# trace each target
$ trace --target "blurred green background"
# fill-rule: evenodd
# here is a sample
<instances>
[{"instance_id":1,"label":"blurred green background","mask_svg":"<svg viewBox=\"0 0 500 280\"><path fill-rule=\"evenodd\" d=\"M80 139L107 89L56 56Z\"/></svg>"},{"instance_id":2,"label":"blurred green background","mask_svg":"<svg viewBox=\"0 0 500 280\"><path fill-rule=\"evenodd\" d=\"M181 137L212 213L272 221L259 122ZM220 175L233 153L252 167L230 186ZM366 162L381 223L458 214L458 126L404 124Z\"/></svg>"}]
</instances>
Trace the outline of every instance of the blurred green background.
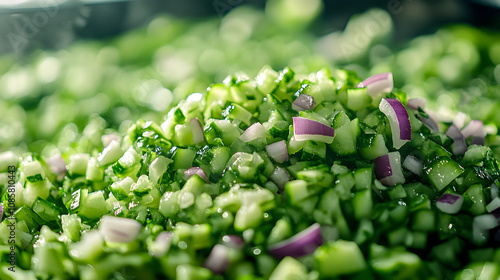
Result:
<instances>
[{"instance_id":1,"label":"blurred green background","mask_svg":"<svg viewBox=\"0 0 500 280\"><path fill-rule=\"evenodd\" d=\"M487 142L497 150L500 142L497 128L500 124L500 12L497 1L419 1L415 0L361 1L281 0L257 1L233 0L198 1L88 1L66 0L36 1L16 0L0 6L0 132L0 150L29 151L48 155L73 149L85 151L102 148L101 135L111 133L122 133L138 118L160 122L171 106L192 92L203 92L211 83L220 82L231 73L244 72L253 78L265 64L277 69L290 66L299 74L306 75L323 67L341 67L356 71L362 79L373 74L390 71L394 73L395 85L412 97L425 97L430 100L429 107L445 120L450 120L459 110L467 113L471 119L482 119L487 125Z\"/></svg>"}]
</instances>

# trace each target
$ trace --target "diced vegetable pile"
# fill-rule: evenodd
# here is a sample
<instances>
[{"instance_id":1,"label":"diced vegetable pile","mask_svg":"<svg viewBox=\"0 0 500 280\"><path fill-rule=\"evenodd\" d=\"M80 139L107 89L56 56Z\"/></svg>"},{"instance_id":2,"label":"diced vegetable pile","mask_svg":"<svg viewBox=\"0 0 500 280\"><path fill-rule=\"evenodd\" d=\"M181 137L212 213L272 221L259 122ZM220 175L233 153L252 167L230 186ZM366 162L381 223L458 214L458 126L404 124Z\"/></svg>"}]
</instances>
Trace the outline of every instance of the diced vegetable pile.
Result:
<instances>
[{"instance_id":1,"label":"diced vegetable pile","mask_svg":"<svg viewBox=\"0 0 500 280\"><path fill-rule=\"evenodd\" d=\"M277 72L265 66L253 80L242 74L228 76L221 84L212 84L205 93L193 93L172 108L162 123L140 120L131 125L126 134L107 134L102 137L103 149L82 145L50 157L28 153L19 158L9 151L0 154L1 182L8 182L12 164L17 170L12 190L3 189L2 205L3 220L0 226L1 279L255 279L468 279L495 279L500 276L499 225L500 201L498 185L499 166L491 149L484 145L486 132L480 122L459 114L452 123L435 122L423 99L407 99L406 94L393 88L392 74L384 73L363 80L353 71L324 69L306 76L296 75L290 67ZM15 273L9 270L11 221L6 218L15 216ZM15 212L11 213L8 200L15 193Z\"/></svg>"},{"instance_id":2,"label":"diced vegetable pile","mask_svg":"<svg viewBox=\"0 0 500 280\"><path fill-rule=\"evenodd\" d=\"M74 141L84 150L92 148L102 149L99 138L110 130L124 133L136 119L154 120L159 123L168 110L192 92L203 92L209 83L223 80L227 75L242 71L254 76L265 63L278 70L286 66L292 67L297 73L306 74L326 66L354 70L363 78L385 72L396 73L394 83L411 97L426 97L429 101L427 105L445 119L451 118L460 111L493 126L485 142L500 156L500 140L496 128L500 126L499 102L500 90L500 33L468 26L455 25L441 28L434 33L403 42L390 33L395 29L389 11L374 8L353 17L347 22L345 30L335 30L320 12L321 0L299 1L268 0L264 11L242 5L231 10L223 18L215 17L187 20L168 15L158 16L147 25L113 38L96 41L78 41L60 50L38 50L20 58L13 55L0 57L0 151L12 150L19 154L26 151L35 152L49 156L55 150L66 152L75 148ZM367 34L359 31L375 25Z\"/></svg>"}]
</instances>

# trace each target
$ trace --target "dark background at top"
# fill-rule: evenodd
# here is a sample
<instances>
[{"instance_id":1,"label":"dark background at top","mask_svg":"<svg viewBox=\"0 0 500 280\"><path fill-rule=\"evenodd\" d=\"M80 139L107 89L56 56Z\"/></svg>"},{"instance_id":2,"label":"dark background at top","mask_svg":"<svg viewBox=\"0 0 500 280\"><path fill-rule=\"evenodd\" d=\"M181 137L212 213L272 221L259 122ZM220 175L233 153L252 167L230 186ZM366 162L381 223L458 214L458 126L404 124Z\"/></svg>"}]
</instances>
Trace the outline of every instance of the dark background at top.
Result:
<instances>
[{"instance_id":1,"label":"dark background at top","mask_svg":"<svg viewBox=\"0 0 500 280\"><path fill-rule=\"evenodd\" d=\"M79 38L87 38L102 39L112 37L146 23L157 14L168 13L179 17L196 19L212 16L220 16L229 11L233 7L241 5L251 5L258 8L263 8L266 0L190 0L176 1L154 0L130 1L116 1L104 4L87 4L77 0L73 0L58 8L54 16L45 25L37 27L33 37L23 42L14 42L19 46L13 47L12 38L6 35L17 32L26 25L23 19L32 19L39 12L44 10L39 7L27 8L0 8L0 54L15 52L23 54L35 49L56 49L65 47L71 42ZM500 0L485 0L481 1L463 0L358 0L342 1L324 0L324 9L318 21L314 26L314 32L320 35L344 28L348 20L352 15L363 12L372 7L377 7L390 12L394 21L395 29L395 34L394 38L398 41L404 41L419 35L432 32L444 25L452 23L466 23L476 26L500 30Z\"/></svg>"}]
</instances>

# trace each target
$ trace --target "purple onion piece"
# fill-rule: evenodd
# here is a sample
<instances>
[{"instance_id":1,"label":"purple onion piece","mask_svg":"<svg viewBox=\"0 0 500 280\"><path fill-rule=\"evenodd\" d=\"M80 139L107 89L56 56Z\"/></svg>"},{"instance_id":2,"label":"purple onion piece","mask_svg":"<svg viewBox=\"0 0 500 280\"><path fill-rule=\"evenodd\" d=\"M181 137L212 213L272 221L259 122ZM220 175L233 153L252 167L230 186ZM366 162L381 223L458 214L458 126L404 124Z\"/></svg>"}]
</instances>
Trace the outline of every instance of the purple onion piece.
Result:
<instances>
[{"instance_id":1,"label":"purple onion piece","mask_svg":"<svg viewBox=\"0 0 500 280\"><path fill-rule=\"evenodd\" d=\"M216 244L213 248L209 255L205 261L203 267L207 268L213 272L215 274L221 274L225 272L229 266L230 262L228 256L228 247L225 246L220 244Z\"/></svg>"},{"instance_id":2,"label":"purple onion piece","mask_svg":"<svg viewBox=\"0 0 500 280\"><path fill-rule=\"evenodd\" d=\"M453 140L452 149L452 150L455 155L459 155L464 154L467 150L467 145L465 141L465 138L460 130L455 124L451 124L447 130L445 134Z\"/></svg>"},{"instance_id":3,"label":"purple onion piece","mask_svg":"<svg viewBox=\"0 0 500 280\"><path fill-rule=\"evenodd\" d=\"M292 104L292 109L296 111L312 110L316 105L316 103L313 97L304 93L302 93Z\"/></svg>"},{"instance_id":4,"label":"purple onion piece","mask_svg":"<svg viewBox=\"0 0 500 280\"><path fill-rule=\"evenodd\" d=\"M245 245L244 240L240 237L236 235L226 235L222 237L223 244L226 246L239 250L243 249L244 245Z\"/></svg>"},{"instance_id":5,"label":"purple onion piece","mask_svg":"<svg viewBox=\"0 0 500 280\"><path fill-rule=\"evenodd\" d=\"M471 145L479 145L484 146L485 144L486 132L481 128L478 132L473 135L471 139Z\"/></svg>"},{"instance_id":6,"label":"purple onion piece","mask_svg":"<svg viewBox=\"0 0 500 280\"><path fill-rule=\"evenodd\" d=\"M203 132L203 128L198 118L197 117L195 118L190 120L191 130L192 128L193 140L194 144L198 144L203 142L205 141L205 137Z\"/></svg>"},{"instance_id":7,"label":"purple onion piece","mask_svg":"<svg viewBox=\"0 0 500 280\"><path fill-rule=\"evenodd\" d=\"M281 163L288 160L289 158L287 146L285 141L283 140L278 142L277 142L267 145L266 148L267 153L271 159L278 163Z\"/></svg>"},{"instance_id":8,"label":"purple onion piece","mask_svg":"<svg viewBox=\"0 0 500 280\"><path fill-rule=\"evenodd\" d=\"M392 73L388 72L390 73L383 73L372 76L368 78L361 82L358 86L358 88L367 87L367 90L368 94L372 96L381 93L388 93L392 91L394 86L393 81L393 77Z\"/></svg>"},{"instance_id":9,"label":"purple onion piece","mask_svg":"<svg viewBox=\"0 0 500 280\"><path fill-rule=\"evenodd\" d=\"M2 221L4 209L4 206L0 204L0 221Z\"/></svg>"},{"instance_id":10,"label":"purple onion piece","mask_svg":"<svg viewBox=\"0 0 500 280\"><path fill-rule=\"evenodd\" d=\"M324 243L323 238L321 234L320 224L316 223L301 232L286 240L274 244L269 247L269 251L271 255L277 258L283 258L287 256L295 257L295 258L313 253L316 249L318 247Z\"/></svg>"},{"instance_id":11,"label":"purple onion piece","mask_svg":"<svg viewBox=\"0 0 500 280\"><path fill-rule=\"evenodd\" d=\"M463 196L455 194L445 193L438 199L436 203L436 207L443 212L449 214L455 214L459 212L461 208L464 201L464 200Z\"/></svg>"},{"instance_id":12,"label":"purple onion piece","mask_svg":"<svg viewBox=\"0 0 500 280\"><path fill-rule=\"evenodd\" d=\"M66 173L66 163L62 157L61 154L56 154L47 159L46 161L50 168L52 172L56 175L58 180L62 180L64 177Z\"/></svg>"},{"instance_id":13,"label":"purple onion piece","mask_svg":"<svg viewBox=\"0 0 500 280\"><path fill-rule=\"evenodd\" d=\"M385 154L375 159L375 166L376 166L375 170L375 174L378 179L387 177L392 175L392 169L389 158L388 154Z\"/></svg>"},{"instance_id":14,"label":"purple onion piece","mask_svg":"<svg viewBox=\"0 0 500 280\"><path fill-rule=\"evenodd\" d=\"M407 101L407 107L416 110L418 110L419 106L422 109L424 109L426 105L427 101L426 99L422 98L412 98Z\"/></svg>"},{"instance_id":15,"label":"purple onion piece","mask_svg":"<svg viewBox=\"0 0 500 280\"><path fill-rule=\"evenodd\" d=\"M243 142L247 142L260 138L267 137L267 130L260 123L256 122L246 129L242 135L241 134L240 138Z\"/></svg>"},{"instance_id":16,"label":"purple onion piece","mask_svg":"<svg viewBox=\"0 0 500 280\"><path fill-rule=\"evenodd\" d=\"M474 135L479 135L483 127L483 122L479 120L471 120L461 131L464 137L467 139Z\"/></svg>"},{"instance_id":17,"label":"purple onion piece","mask_svg":"<svg viewBox=\"0 0 500 280\"><path fill-rule=\"evenodd\" d=\"M403 145L411 140L411 126L408 114L406 109L401 102L397 99L389 99L383 98L380 103L379 106L380 111L386 115L389 120L390 125L392 134L393 146L397 149L401 148Z\"/></svg>"},{"instance_id":18,"label":"purple onion piece","mask_svg":"<svg viewBox=\"0 0 500 280\"><path fill-rule=\"evenodd\" d=\"M402 171L401 162L401 158L399 152L393 152L383 155L375 159L374 163L376 164L374 169L376 177L380 182L387 186L391 187L397 184L403 183L405 182L405 178Z\"/></svg>"},{"instance_id":19,"label":"purple onion piece","mask_svg":"<svg viewBox=\"0 0 500 280\"><path fill-rule=\"evenodd\" d=\"M435 119L426 111L424 111L428 116L429 117L425 118L419 114L418 113L417 118L433 132L439 132L439 125Z\"/></svg>"},{"instance_id":20,"label":"purple onion piece","mask_svg":"<svg viewBox=\"0 0 500 280\"><path fill-rule=\"evenodd\" d=\"M103 216L99 226L99 230L103 235L106 241L111 242L119 242L126 243L131 242L135 240L139 234L142 228L141 224L135 220L127 218L116 217L112 216Z\"/></svg>"},{"instance_id":21,"label":"purple onion piece","mask_svg":"<svg viewBox=\"0 0 500 280\"><path fill-rule=\"evenodd\" d=\"M189 178L190 177L196 174L197 175L201 177L201 178L207 182L209 182L209 180L203 170L199 167L192 167L184 171L184 175Z\"/></svg>"},{"instance_id":22,"label":"purple onion piece","mask_svg":"<svg viewBox=\"0 0 500 280\"><path fill-rule=\"evenodd\" d=\"M334 129L326 125L316 121L301 117L293 117L294 136L297 141L301 141L312 140L317 141L324 142L329 144L333 142L334 134Z\"/></svg>"}]
</instances>

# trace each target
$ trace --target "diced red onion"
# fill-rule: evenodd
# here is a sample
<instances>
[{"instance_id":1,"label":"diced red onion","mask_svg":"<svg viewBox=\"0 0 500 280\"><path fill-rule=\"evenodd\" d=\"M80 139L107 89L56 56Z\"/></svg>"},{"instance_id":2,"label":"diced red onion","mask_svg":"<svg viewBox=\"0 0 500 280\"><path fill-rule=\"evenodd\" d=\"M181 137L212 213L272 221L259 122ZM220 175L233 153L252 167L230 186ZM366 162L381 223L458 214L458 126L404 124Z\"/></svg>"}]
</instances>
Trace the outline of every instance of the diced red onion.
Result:
<instances>
[{"instance_id":1,"label":"diced red onion","mask_svg":"<svg viewBox=\"0 0 500 280\"><path fill-rule=\"evenodd\" d=\"M408 114L406 109L401 102L397 99L391 99L383 98L380 103L379 106L380 111L386 115L389 120L390 125L392 134L393 146L397 149L401 148L403 145L411 140L411 126Z\"/></svg>"},{"instance_id":2,"label":"diced red onion","mask_svg":"<svg viewBox=\"0 0 500 280\"><path fill-rule=\"evenodd\" d=\"M132 219L110 216L103 216L99 226L99 230L103 235L106 241L111 242L119 242L126 243L134 241L137 237L142 229L142 225L137 221Z\"/></svg>"},{"instance_id":3,"label":"diced red onion","mask_svg":"<svg viewBox=\"0 0 500 280\"><path fill-rule=\"evenodd\" d=\"M2 205L0 205L0 221L2 221L4 209L4 206Z\"/></svg>"},{"instance_id":4,"label":"diced red onion","mask_svg":"<svg viewBox=\"0 0 500 280\"><path fill-rule=\"evenodd\" d=\"M423 174L423 170L424 166L422 161L411 155L410 155L406 157L403 163L403 167L415 174L421 177Z\"/></svg>"},{"instance_id":5,"label":"diced red onion","mask_svg":"<svg viewBox=\"0 0 500 280\"><path fill-rule=\"evenodd\" d=\"M478 216L474 217L473 222L473 231L472 229L473 240L477 245L481 245L486 243L489 238L489 231L499 225L499 222L495 216L491 214L485 214Z\"/></svg>"},{"instance_id":6,"label":"diced red onion","mask_svg":"<svg viewBox=\"0 0 500 280\"><path fill-rule=\"evenodd\" d=\"M248 142L259 138L266 137L267 135L267 130L258 122L256 122L246 129L244 133L240 136L240 139L245 142Z\"/></svg>"},{"instance_id":7,"label":"diced red onion","mask_svg":"<svg viewBox=\"0 0 500 280\"><path fill-rule=\"evenodd\" d=\"M205 141L205 137L203 132L203 128L198 118L195 118L190 120L191 130L192 128L193 140L194 144L198 144L203 142Z\"/></svg>"},{"instance_id":8,"label":"diced red onion","mask_svg":"<svg viewBox=\"0 0 500 280\"><path fill-rule=\"evenodd\" d=\"M498 197L494 197L491 202L486 205L486 210L490 213L491 213L495 210L500 208L500 198Z\"/></svg>"},{"instance_id":9,"label":"diced red onion","mask_svg":"<svg viewBox=\"0 0 500 280\"><path fill-rule=\"evenodd\" d=\"M290 176L286 170L285 169L278 166L274 169L274 170L272 174L270 176L271 181L272 181L277 185L280 190L283 190L286 183L290 181Z\"/></svg>"},{"instance_id":10,"label":"diced red onion","mask_svg":"<svg viewBox=\"0 0 500 280\"><path fill-rule=\"evenodd\" d=\"M311 140L323 142L328 143L328 144L333 142L334 134L334 129L328 126L316 121L301 117L293 117L294 136L297 141L302 141Z\"/></svg>"},{"instance_id":11,"label":"diced red onion","mask_svg":"<svg viewBox=\"0 0 500 280\"><path fill-rule=\"evenodd\" d=\"M313 97L309 95L302 93L292 104L292 109L296 111L312 110L316 105L316 103Z\"/></svg>"},{"instance_id":12,"label":"diced red onion","mask_svg":"<svg viewBox=\"0 0 500 280\"><path fill-rule=\"evenodd\" d=\"M405 182L405 178L402 171L401 164L401 158L399 152L392 152L376 158L374 162L376 167L374 169L376 177L380 182L387 186L393 186L397 184Z\"/></svg>"},{"instance_id":13,"label":"diced red onion","mask_svg":"<svg viewBox=\"0 0 500 280\"><path fill-rule=\"evenodd\" d=\"M455 117L453 120L453 124L459 129L462 129L464 127L467 116L465 113L461 112L459 112Z\"/></svg>"},{"instance_id":14,"label":"diced red onion","mask_svg":"<svg viewBox=\"0 0 500 280\"><path fill-rule=\"evenodd\" d=\"M453 139L452 150L455 155L459 155L464 154L467 150L467 145L465 141L465 138L458 127L454 124L451 124L447 130L446 135Z\"/></svg>"},{"instance_id":15,"label":"diced red onion","mask_svg":"<svg viewBox=\"0 0 500 280\"><path fill-rule=\"evenodd\" d=\"M230 262L228 256L228 247L225 246L221 244L218 244L214 246L209 255L204 263L204 267L209 269L210 270L215 274L220 274L224 273L229 266Z\"/></svg>"},{"instance_id":16,"label":"diced red onion","mask_svg":"<svg viewBox=\"0 0 500 280\"><path fill-rule=\"evenodd\" d=\"M461 208L464 201L464 200L463 196L455 194L445 193L440 197L436 203L437 208L443 212L449 214L455 214L459 212Z\"/></svg>"},{"instance_id":17,"label":"diced red onion","mask_svg":"<svg viewBox=\"0 0 500 280\"><path fill-rule=\"evenodd\" d=\"M427 101L426 99L422 98L412 98L407 101L407 107L412 108L410 109L418 110L419 107L423 109L425 108Z\"/></svg>"},{"instance_id":18,"label":"diced red onion","mask_svg":"<svg viewBox=\"0 0 500 280\"><path fill-rule=\"evenodd\" d=\"M316 249L318 247L323 244L323 238L321 234L320 224L316 223L301 232L286 240L274 244L269 247L269 251L271 255L277 258L283 258L287 256L295 257L295 258L313 253Z\"/></svg>"},{"instance_id":19,"label":"diced red onion","mask_svg":"<svg viewBox=\"0 0 500 280\"><path fill-rule=\"evenodd\" d=\"M169 250L171 245L171 241L173 237L173 233L171 232L164 231L159 234L156 238L153 244L154 248L150 253L155 257L161 257L165 255Z\"/></svg>"},{"instance_id":20,"label":"diced red onion","mask_svg":"<svg viewBox=\"0 0 500 280\"><path fill-rule=\"evenodd\" d=\"M471 120L461 131L464 137L467 139L472 136L475 135L477 135L482 130L483 126L483 122L479 120Z\"/></svg>"},{"instance_id":21,"label":"diced red onion","mask_svg":"<svg viewBox=\"0 0 500 280\"><path fill-rule=\"evenodd\" d=\"M485 132L482 128L481 130L474 134L471 139L471 145L480 145L484 146L485 143L486 131Z\"/></svg>"},{"instance_id":22,"label":"diced red onion","mask_svg":"<svg viewBox=\"0 0 500 280\"><path fill-rule=\"evenodd\" d=\"M367 90L368 94L373 95L371 96L381 93L390 93L393 89L394 86L393 81L393 77L392 73L388 72L390 73L383 73L372 76L368 78L361 82L358 86L358 88L367 87Z\"/></svg>"},{"instance_id":23,"label":"diced red onion","mask_svg":"<svg viewBox=\"0 0 500 280\"><path fill-rule=\"evenodd\" d=\"M61 154L56 154L47 159L47 161L46 161L50 168L53 173L57 175L57 180L62 180L64 177L66 173L66 163L62 157Z\"/></svg>"},{"instance_id":24,"label":"diced red onion","mask_svg":"<svg viewBox=\"0 0 500 280\"><path fill-rule=\"evenodd\" d=\"M266 146L266 150L270 158L274 160L275 162L280 163L281 163L288 160L289 158L286 142L284 140L270 144Z\"/></svg>"},{"instance_id":25,"label":"diced red onion","mask_svg":"<svg viewBox=\"0 0 500 280\"><path fill-rule=\"evenodd\" d=\"M433 132L439 132L439 125L435 119L428 111L424 111L428 116L429 117L425 118L419 114L418 113L417 118Z\"/></svg>"},{"instance_id":26,"label":"diced red onion","mask_svg":"<svg viewBox=\"0 0 500 280\"><path fill-rule=\"evenodd\" d=\"M222 241L223 241L225 246L239 250L243 249L244 245L245 245L244 240L240 237L236 235L226 235L222 237Z\"/></svg>"},{"instance_id":27,"label":"diced red onion","mask_svg":"<svg viewBox=\"0 0 500 280\"><path fill-rule=\"evenodd\" d=\"M103 145L104 148L108 146L113 140L120 140L120 136L117 134L106 134L101 136L101 141Z\"/></svg>"},{"instance_id":28,"label":"diced red onion","mask_svg":"<svg viewBox=\"0 0 500 280\"><path fill-rule=\"evenodd\" d=\"M199 167L192 167L184 171L184 175L189 178L190 177L196 174L201 177L201 178L207 182L209 182L209 180L203 170Z\"/></svg>"}]
</instances>

